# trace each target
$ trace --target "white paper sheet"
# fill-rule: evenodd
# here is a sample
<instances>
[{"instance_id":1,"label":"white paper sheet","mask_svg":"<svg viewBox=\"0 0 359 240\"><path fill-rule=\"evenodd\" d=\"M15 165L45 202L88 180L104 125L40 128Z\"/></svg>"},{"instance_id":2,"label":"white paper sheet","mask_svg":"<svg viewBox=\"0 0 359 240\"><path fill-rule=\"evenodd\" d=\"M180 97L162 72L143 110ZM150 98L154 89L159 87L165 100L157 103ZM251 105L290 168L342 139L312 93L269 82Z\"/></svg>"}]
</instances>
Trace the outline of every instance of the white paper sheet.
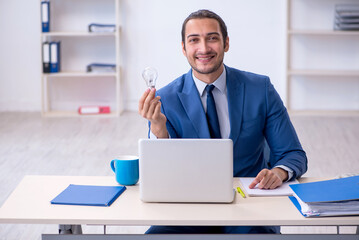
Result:
<instances>
[{"instance_id":1,"label":"white paper sheet","mask_svg":"<svg viewBox=\"0 0 359 240\"><path fill-rule=\"evenodd\" d=\"M240 181L243 187L242 189L246 194L248 196L289 196L293 195L293 192L289 186L291 184L295 184L299 183L296 179L288 182L284 182L281 186L275 189L260 189L256 186L254 189L250 189L248 186L252 183L255 178L239 178Z\"/></svg>"}]
</instances>

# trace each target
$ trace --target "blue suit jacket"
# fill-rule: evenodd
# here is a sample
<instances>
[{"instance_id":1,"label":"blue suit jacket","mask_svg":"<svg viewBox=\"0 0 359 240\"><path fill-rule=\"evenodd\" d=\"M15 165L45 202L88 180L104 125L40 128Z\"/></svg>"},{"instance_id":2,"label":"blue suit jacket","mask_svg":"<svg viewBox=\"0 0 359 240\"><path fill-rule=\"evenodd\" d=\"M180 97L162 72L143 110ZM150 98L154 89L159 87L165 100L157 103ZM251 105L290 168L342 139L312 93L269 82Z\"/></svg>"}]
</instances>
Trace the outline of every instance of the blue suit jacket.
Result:
<instances>
[{"instance_id":1,"label":"blue suit jacket","mask_svg":"<svg viewBox=\"0 0 359 240\"><path fill-rule=\"evenodd\" d=\"M226 66L226 72L229 114L230 122L230 138L233 142L234 170L234 177L244 176L249 177L255 177L261 169L274 167L278 165L285 165L294 171L293 179L299 177L307 171L307 160L306 155L302 148L285 108L278 94L271 83L268 77L238 70ZM210 138L205 112L197 89L192 78L192 69L188 73L183 75L172 82L156 92L161 97L162 107L161 111L167 116L167 130L172 138ZM270 158L265 156L264 149L267 142L270 148L271 152Z\"/></svg>"}]
</instances>

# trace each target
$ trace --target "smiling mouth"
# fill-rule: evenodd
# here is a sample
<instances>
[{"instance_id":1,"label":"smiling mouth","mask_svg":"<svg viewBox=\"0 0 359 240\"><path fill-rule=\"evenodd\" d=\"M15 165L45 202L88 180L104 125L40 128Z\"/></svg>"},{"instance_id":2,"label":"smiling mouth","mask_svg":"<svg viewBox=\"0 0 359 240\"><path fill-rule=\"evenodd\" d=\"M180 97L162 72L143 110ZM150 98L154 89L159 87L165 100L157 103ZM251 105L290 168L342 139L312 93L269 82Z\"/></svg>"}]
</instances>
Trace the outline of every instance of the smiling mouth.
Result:
<instances>
[{"instance_id":1,"label":"smiling mouth","mask_svg":"<svg viewBox=\"0 0 359 240\"><path fill-rule=\"evenodd\" d=\"M208 56L196 56L196 60L197 59L201 61L207 62L214 58L216 56L212 55L210 56L206 55Z\"/></svg>"}]
</instances>

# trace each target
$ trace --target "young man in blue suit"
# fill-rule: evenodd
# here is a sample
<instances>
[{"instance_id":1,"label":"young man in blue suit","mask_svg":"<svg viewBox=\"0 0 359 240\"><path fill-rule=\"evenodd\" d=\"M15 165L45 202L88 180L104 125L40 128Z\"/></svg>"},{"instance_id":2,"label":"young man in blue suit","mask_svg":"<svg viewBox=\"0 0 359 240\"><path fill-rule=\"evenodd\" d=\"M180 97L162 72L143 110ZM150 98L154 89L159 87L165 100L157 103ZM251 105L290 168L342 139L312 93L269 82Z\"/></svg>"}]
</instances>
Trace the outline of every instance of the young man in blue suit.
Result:
<instances>
[{"instance_id":1,"label":"young man in blue suit","mask_svg":"<svg viewBox=\"0 0 359 240\"><path fill-rule=\"evenodd\" d=\"M139 102L139 113L150 122L150 136L160 138L229 138L233 140L234 170L234 177L256 177L250 186L266 189L273 189L281 185L285 181L300 177L307 169L307 159L285 108L279 96L267 76L260 75L231 68L223 64L224 55L229 49L229 40L225 23L217 14L207 10L200 10L189 15L185 20L182 27L182 51L191 66L191 70L158 91L151 89L146 90ZM151 227L148 233L279 233L279 227L259 227ZM268 143L270 151L270 157L265 150Z\"/></svg>"}]
</instances>

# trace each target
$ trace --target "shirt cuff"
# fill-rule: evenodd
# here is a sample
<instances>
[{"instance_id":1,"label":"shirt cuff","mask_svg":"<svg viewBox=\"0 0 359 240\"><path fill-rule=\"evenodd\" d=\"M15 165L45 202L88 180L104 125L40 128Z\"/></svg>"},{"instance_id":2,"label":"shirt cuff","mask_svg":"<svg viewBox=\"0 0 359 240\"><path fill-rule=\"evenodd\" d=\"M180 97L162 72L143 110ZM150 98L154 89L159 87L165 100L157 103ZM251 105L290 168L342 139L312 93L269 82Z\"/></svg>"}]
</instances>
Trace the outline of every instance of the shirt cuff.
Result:
<instances>
[{"instance_id":1,"label":"shirt cuff","mask_svg":"<svg viewBox=\"0 0 359 240\"><path fill-rule=\"evenodd\" d=\"M286 182L290 181L293 176L293 170L286 166L282 165L279 165L274 167L280 168L286 171L287 171L288 175L288 177L286 181L284 182Z\"/></svg>"},{"instance_id":2,"label":"shirt cuff","mask_svg":"<svg viewBox=\"0 0 359 240\"><path fill-rule=\"evenodd\" d=\"M158 139L158 137L152 133L151 129L150 131L149 138L152 139ZM168 137L171 138L170 134L168 132Z\"/></svg>"},{"instance_id":3,"label":"shirt cuff","mask_svg":"<svg viewBox=\"0 0 359 240\"><path fill-rule=\"evenodd\" d=\"M156 135L153 134L151 130L150 131L150 139L158 139Z\"/></svg>"}]
</instances>

